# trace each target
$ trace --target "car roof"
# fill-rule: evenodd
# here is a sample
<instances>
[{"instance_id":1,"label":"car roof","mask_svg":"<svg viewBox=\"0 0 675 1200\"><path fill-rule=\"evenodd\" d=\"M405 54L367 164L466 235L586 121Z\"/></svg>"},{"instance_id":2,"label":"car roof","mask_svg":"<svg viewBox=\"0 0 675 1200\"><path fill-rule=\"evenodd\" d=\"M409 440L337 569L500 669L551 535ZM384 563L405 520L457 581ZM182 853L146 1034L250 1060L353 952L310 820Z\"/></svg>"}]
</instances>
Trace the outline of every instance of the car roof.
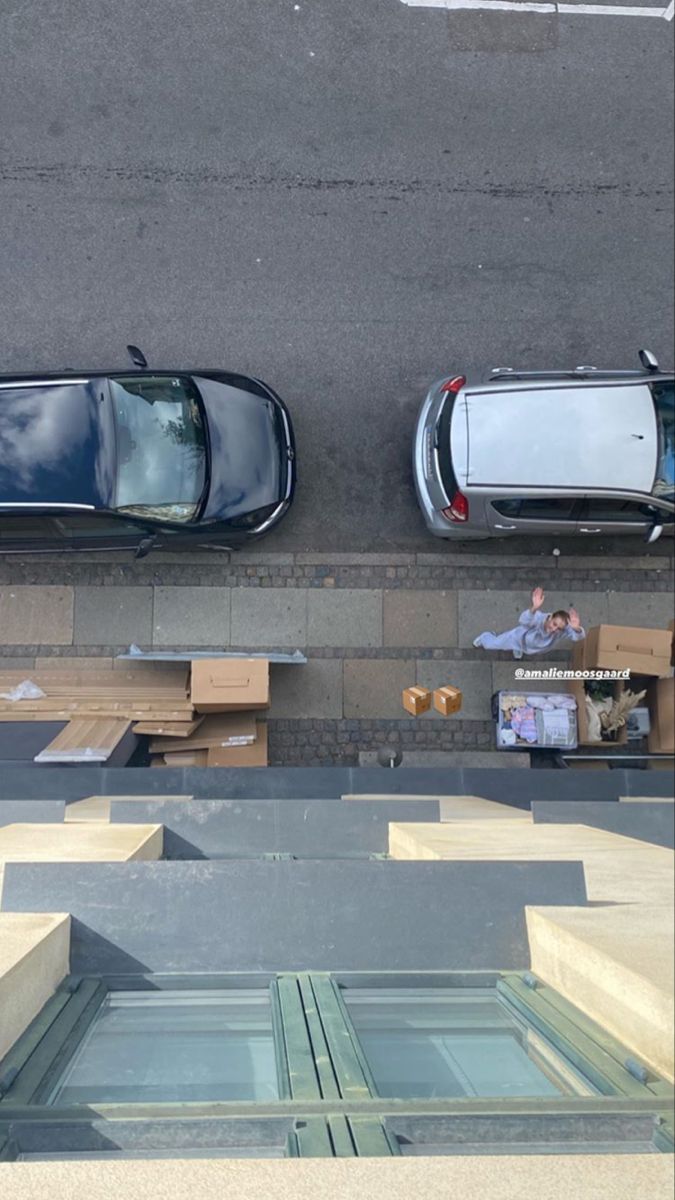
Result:
<instances>
[{"instance_id":1,"label":"car roof","mask_svg":"<svg viewBox=\"0 0 675 1200\"><path fill-rule=\"evenodd\" d=\"M4 507L75 507L100 508L108 505L112 493L114 445L111 427L111 416L100 383L82 378L57 381L43 378L30 381L1 382L0 391L0 503Z\"/></svg>"},{"instance_id":2,"label":"car roof","mask_svg":"<svg viewBox=\"0 0 675 1200\"><path fill-rule=\"evenodd\" d=\"M551 488L651 491L656 473L658 438L654 404L648 384L642 382L616 385L567 385L563 382L514 388L467 389L457 398L451 428L452 458L460 487Z\"/></svg>"}]
</instances>

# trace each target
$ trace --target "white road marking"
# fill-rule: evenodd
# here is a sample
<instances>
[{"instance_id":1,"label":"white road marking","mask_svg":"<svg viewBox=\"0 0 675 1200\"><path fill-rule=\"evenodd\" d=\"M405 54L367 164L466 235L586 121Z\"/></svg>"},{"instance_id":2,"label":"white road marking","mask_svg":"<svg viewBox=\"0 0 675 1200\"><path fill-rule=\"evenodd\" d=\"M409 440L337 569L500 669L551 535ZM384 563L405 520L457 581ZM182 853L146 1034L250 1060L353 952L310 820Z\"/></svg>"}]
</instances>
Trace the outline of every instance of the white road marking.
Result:
<instances>
[{"instance_id":1,"label":"white road marking","mask_svg":"<svg viewBox=\"0 0 675 1200\"><path fill-rule=\"evenodd\" d=\"M555 0L548 2L534 2L534 0L484 0L401 0L405 5L413 7L436 8L447 10L493 10L526 13L536 13L573 15L653 17L672 21L675 13L675 0L671 0L668 6L663 9L654 7L619 5L559 3Z\"/></svg>"}]
</instances>

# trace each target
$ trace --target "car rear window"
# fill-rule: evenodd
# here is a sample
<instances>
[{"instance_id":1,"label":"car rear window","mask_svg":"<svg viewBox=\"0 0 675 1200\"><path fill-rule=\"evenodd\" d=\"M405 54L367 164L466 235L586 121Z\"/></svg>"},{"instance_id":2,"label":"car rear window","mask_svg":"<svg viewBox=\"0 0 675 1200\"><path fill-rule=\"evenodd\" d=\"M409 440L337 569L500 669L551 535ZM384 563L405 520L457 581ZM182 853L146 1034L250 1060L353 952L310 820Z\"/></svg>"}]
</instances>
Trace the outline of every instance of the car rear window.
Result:
<instances>
[{"instance_id":1,"label":"car rear window","mask_svg":"<svg viewBox=\"0 0 675 1200\"><path fill-rule=\"evenodd\" d=\"M457 398L455 394L449 392L446 397L437 420L434 439L434 443L437 451L439 468L442 483L447 495L451 499L459 489L459 487L453 466L451 452L451 440L450 436L452 416L455 402Z\"/></svg>"}]
</instances>

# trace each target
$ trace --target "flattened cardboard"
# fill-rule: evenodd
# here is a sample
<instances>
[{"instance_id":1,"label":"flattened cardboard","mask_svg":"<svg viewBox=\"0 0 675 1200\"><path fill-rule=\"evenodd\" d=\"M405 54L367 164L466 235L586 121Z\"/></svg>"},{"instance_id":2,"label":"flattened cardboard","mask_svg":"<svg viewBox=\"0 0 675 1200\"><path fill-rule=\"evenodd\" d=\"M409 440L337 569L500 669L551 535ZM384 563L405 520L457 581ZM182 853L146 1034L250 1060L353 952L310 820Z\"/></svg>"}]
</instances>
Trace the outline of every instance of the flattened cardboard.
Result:
<instances>
[{"instance_id":1,"label":"flattened cardboard","mask_svg":"<svg viewBox=\"0 0 675 1200\"><path fill-rule=\"evenodd\" d=\"M149 748L151 753L171 753L232 746L249 745L256 741L257 732L254 712L215 713L204 716L199 727L192 735L177 742L173 737L153 737Z\"/></svg>"},{"instance_id":2,"label":"flattened cardboard","mask_svg":"<svg viewBox=\"0 0 675 1200\"><path fill-rule=\"evenodd\" d=\"M652 681L648 689L647 702L649 707L651 728L648 739L648 748L651 753L675 753L675 681L672 677Z\"/></svg>"},{"instance_id":3,"label":"flattened cardboard","mask_svg":"<svg viewBox=\"0 0 675 1200\"><path fill-rule=\"evenodd\" d=\"M254 743L246 746L226 747L214 747L206 751L207 757L207 766L212 767L266 767L268 763L268 737L267 724L263 722L256 722L257 737Z\"/></svg>"},{"instance_id":4,"label":"flattened cardboard","mask_svg":"<svg viewBox=\"0 0 675 1200\"><path fill-rule=\"evenodd\" d=\"M450 685L437 688L433 694L433 698L434 708L445 717L461 710L463 699L462 692L458 689Z\"/></svg>"},{"instance_id":5,"label":"flattened cardboard","mask_svg":"<svg viewBox=\"0 0 675 1200\"><path fill-rule=\"evenodd\" d=\"M672 636L668 630L603 625L589 629L585 641L576 645L573 663L577 669L630 670L631 674L642 674L654 677L664 677L669 675L672 649ZM579 652L576 647L581 647L582 663L578 665Z\"/></svg>"},{"instance_id":6,"label":"flattened cardboard","mask_svg":"<svg viewBox=\"0 0 675 1200\"><path fill-rule=\"evenodd\" d=\"M215 659L193 660L191 664L190 694L192 703L197 712L204 713L257 710L269 707L269 660L248 658L237 660Z\"/></svg>"},{"instance_id":7,"label":"flattened cardboard","mask_svg":"<svg viewBox=\"0 0 675 1200\"><path fill-rule=\"evenodd\" d=\"M402 703L405 710L415 717L431 709L432 695L430 689L420 686L412 686L403 690L402 695Z\"/></svg>"}]
</instances>

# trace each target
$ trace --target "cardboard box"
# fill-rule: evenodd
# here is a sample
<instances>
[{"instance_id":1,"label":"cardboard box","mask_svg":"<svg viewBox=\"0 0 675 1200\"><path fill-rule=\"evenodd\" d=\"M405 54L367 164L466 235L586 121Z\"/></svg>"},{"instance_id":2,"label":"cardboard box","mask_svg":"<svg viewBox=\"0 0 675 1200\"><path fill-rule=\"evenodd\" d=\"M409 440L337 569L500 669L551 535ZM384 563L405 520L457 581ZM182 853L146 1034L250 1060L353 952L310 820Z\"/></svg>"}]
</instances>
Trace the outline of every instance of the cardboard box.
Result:
<instances>
[{"instance_id":1,"label":"cardboard box","mask_svg":"<svg viewBox=\"0 0 675 1200\"><path fill-rule=\"evenodd\" d=\"M576 643L572 666L576 669L630 670L631 674L642 674L654 677L664 677L670 675L672 636L668 630L646 629L605 625L590 629L584 642Z\"/></svg>"},{"instance_id":2,"label":"cardboard box","mask_svg":"<svg viewBox=\"0 0 675 1200\"><path fill-rule=\"evenodd\" d=\"M432 694L430 689L420 686L412 686L403 690L402 695L403 708L415 717L431 709Z\"/></svg>"},{"instance_id":3,"label":"cardboard box","mask_svg":"<svg viewBox=\"0 0 675 1200\"><path fill-rule=\"evenodd\" d=\"M171 737L157 737L152 739L149 746L150 752L159 754L207 749L211 748L252 744L256 739L256 724L254 712L215 713L205 716L193 734L179 741Z\"/></svg>"},{"instance_id":4,"label":"cardboard box","mask_svg":"<svg viewBox=\"0 0 675 1200\"><path fill-rule=\"evenodd\" d=\"M675 619L668 624L668 630L671 636L671 665L675 665Z\"/></svg>"},{"instance_id":5,"label":"cardboard box","mask_svg":"<svg viewBox=\"0 0 675 1200\"><path fill-rule=\"evenodd\" d=\"M658 680L652 682L648 690L647 702L649 707L651 728L648 740L648 748L650 752L659 753L675 753L675 681L672 677Z\"/></svg>"},{"instance_id":6,"label":"cardboard box","mask_svg":"<svg viewBox=\"0 0 675 1200\"><path fill-rule=\"evenodd\" d=\"M208 750L201 750L189 751L177 750L171 753L166 753L162 756L164 765L168 767L204 767L208 766Z\"/></svg>"},{"instance_id":7,"label":"cardboard box","mask_svg":"<svg viewBox=\"0 0 675 1200\"><path fill-rule=\"evenodd\" d=\"M433 694L433 701L435 709L445 717L461 710L463 698L460 690L450 685L437 688Z\"/></svg>"},{"instance_id":8,"label":"cardboard box","mask_svg":"<svg viewBox=\"0 0 675 1200\"><path fill-rule=\"evenodd\" d=\"M604 738L600 741L590 739L585 699L586 694L583 680L571 680L566 682L567 689L575 698L577 705L577 724L578 736L577 740L579 746L611 746L624 745L628 739L628 731L625 725L618 730L616 736L611 738ZM618 700L624 689L624 681L614 681L612 693L614 698Z\"/></svg>"},{"instance_id":9,"label":"cardboard box","mask_svg":"<svg viewBox=\"0 0 675 1200\"><path fill-rule=\"evenodd\" d=\"M267 724L263 722L256 722L257 735L256 740L253 744L243 746L210 748L207 752L207 766L212 767L266 767L268 763L268 737Z\"/></svg>"},{"instance_id":10,"label":"cardboard box","mask_svg":"<svg viewBox=\"0 0 675 1200\"><path fill-rule=\"evenodd\" d=\"M215 659L193 660L191 666L190 697L194 708L201 713L255 710L269 708L269 663L267 659Z\"/></svg>"}]
</instances>

